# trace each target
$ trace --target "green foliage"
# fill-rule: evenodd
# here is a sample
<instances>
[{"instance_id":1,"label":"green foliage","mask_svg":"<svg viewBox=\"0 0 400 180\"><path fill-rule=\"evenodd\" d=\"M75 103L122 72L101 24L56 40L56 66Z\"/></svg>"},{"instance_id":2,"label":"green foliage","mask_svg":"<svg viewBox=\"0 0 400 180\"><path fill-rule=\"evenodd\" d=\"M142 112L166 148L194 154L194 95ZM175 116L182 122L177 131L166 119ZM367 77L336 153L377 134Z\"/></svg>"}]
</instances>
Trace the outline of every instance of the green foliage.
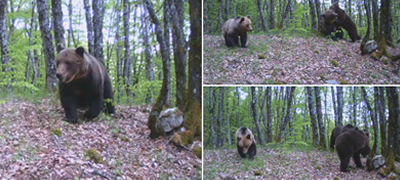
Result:
<instances>
[{"instance_id":1,"label":"green foliage","mask_svg":"<svg viewBox=\"0 0 400 180\"><path fill-rule=\"evenodd\" d=\"M85 157L86 157L96 163L101 163L103 162L101 154L96 150L96 149L92 148L85 151Z\"/></svg>"}]
</instances>

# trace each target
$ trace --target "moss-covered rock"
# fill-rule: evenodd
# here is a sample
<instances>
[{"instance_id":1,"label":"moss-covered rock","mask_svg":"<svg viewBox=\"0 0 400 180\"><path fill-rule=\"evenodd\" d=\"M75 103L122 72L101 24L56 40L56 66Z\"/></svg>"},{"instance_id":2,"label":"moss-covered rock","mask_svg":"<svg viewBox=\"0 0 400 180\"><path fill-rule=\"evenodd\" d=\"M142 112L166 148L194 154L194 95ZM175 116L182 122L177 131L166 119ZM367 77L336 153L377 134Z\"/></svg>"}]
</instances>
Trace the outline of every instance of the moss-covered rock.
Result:
<instances>
[{"instance_id":1,"label":"moss-covered rock","mask_svg":"<svg viewBox=\"0 0 400 180\"><path fill-rule=\"evenodd\" d=\"M199 159L202 159L202 148L197 146L198 147L194 147L192 150L196 155Z\"/></svg>"},{"instance_id":2,"label":"moss-covered rock","mask_svg":"<svg viewBox=\"0 0 400 180\"><path fill-rule=\"evenodd\" d=\"M90 148L92 149L87 149L89 150L85 151L85 157L89 158L91 160L96 163L101 163L103 162L101 154L95 149L94 148Z\"/></svg>"},{"instance_id":3,"label":"moss-covered rock","mask_svg":"<svg viewBox=\"0 0 400 180\"><path fill-rule=\"evenodd\" d=\"M62 134L61 130L57 128L53 128L55 129L51 129L51 134L55 135L60 137Z\"/></svg>"}]
</instances>

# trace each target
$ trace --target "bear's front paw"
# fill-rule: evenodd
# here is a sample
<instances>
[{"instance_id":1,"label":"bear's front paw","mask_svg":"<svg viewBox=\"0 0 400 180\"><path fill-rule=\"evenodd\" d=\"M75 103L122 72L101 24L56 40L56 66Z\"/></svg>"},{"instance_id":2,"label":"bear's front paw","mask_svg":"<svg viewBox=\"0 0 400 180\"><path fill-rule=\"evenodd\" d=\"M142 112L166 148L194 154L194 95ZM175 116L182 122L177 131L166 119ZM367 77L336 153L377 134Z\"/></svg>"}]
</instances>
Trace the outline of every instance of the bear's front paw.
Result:
<instances>
[{"instance_id":1,"label":"bear's front paw","mask_svg":"<svg viewBox=\"0 0 400 180\"><path fill-rule=\"evenodd\" d=\"M77 124L78 122L78 118L67 118L67 122L74 124Z\"/></svg>"}]
</instances>

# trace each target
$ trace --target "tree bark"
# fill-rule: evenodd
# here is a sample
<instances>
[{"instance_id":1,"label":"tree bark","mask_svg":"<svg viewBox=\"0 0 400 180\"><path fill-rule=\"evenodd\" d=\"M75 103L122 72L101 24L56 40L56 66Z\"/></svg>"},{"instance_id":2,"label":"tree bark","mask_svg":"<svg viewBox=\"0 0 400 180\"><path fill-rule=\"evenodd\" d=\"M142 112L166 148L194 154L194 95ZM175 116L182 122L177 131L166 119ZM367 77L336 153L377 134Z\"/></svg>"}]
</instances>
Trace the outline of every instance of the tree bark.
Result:
<instances>
[{"instance_id":1,"label":"tree bark","mask_svg":"<svg viewBox=\"0 0 400 180\"><path fill-rule=\"evenodd\" d=\"M316 119L315 114L315 109L313 103L314 105L312 89L311 87L306 87L307 89L307 94L309 109L310 113L310 117L312 129L313 137L313 144L315 147L318 143L318 132Z\"/></svg>"},{"instance_id":2,"label":"tree bark","mask_svg":"<svg viewBox=\"0 0 400 180\"><path fill-rule=\"evenodd\" d=\"M269 85L266 90L267 100L267 143L273 142L272 141L272 122L271 107L272 91L271 87Z\"/></svg>"},{"instance_id":3,"label":"tree bark","mask_svg":"<svg viewBox=\"0 0 400 180\"><path fill-rule=\"evenodd\" d=\"M270 11L269 19L269 23L271 31L273 28L274 30L275 24L275 11L274 0L270 0L270 7L269 5L270 10L269 13Z\"/></svg>"},{"instance_id":4,"label":"tree bark","mask_svg":"<svg viewBox=\"0 0 400 180\"><path fill-rule=\"evenodd\" d=\"M88 50L91 55L94 55L94 43L93 28L93 24L92 20L91 11L89 3L89 0L83 0L85 12L86 22L87 30L88 46Z\"/></svg>"},{"instance_id":5,"label":"tree bark","mask_svg":"<svg viewBox=\"0 0 400 180\"><path fill-rule=\"evenodd\" d=\"M257 106L256 108L257 100L255 88L253 85L251 88L252 100L251 105L253 114L253 118L256 126L258 137L258 143L259 141L260 145L264 145L263 144L264 141L262 132L257 113Z\"/></svg>"},{"instance_id":6,"label":"tree bark","mask_svg":"<svg viewBox=\"0 0 400 180\"><path fill-rule=\"evenodd\" d=\"M57 52L61 51L60 46L65 47L64 31L63 24L63 15L62 11L61 2L60 0L51 0L52 4L52 12L53 18L52 16L53 24L53 28L56 45Z\"/></svg>"},{"instance_id":7,"label":"tree bark","mask_svg":"<svg viewBox=\"0 0 400 180\"><path fill-rule=\"evenodd\" d=\"M317 117L319 129L319 133L320 137L319 142L321 143L318 145L324 149L326 149L326 144L325 129L322 118L322 109L321 100L320 91L319 87L314 87L316 100L316 105Z\"/></svg>"},{"instance_id":8,"label":"tree bark","mask_svg":"<svg viewBox=\"0 0 400 180\"><path fill-rule=\"evenodd\" d=\"M2 0L0 2L0 33L1 51L1 56L2 70L5 74L7 73L9 68L8 65L9 61L8 52L8 40L7 36L6 17L5 15L6 11L6 2L8 1Z\"/></svg>"},{"instance_id":9,"label":"tree bark","mask_svg":"<svg viewBox=\"0 0 400 180\"><path fill-rule=\"evenodd\" d=\"M185 108L184 115L184 119L183 126L190 131L194 132L194 136L201 140L202 136L202 106L201 102L202 96L202 36L201 23L202 19L201 8L201 1L195 0L189 0L190 27L191 31L189 45L190 43L189 60L188 90L187 92Z\"/></svg>"},{"instance_id":10,"label":"tree bark","mask_svg":"<svg viewBox=\"0 0 400 180\"><path fill-rule=\"evenodd\" d=\"M132 80L131 70L130 45L130 36L129 38L130 29L129 25L130 19L130 7L129 0L123 0L123 16L124 36L124 47L125 51L124 56L124 67L123 71L125 83L123 83L127 86L125 88L127 97L131 97L132 98L130 90L130 88ZM151 94L151 90L149 93ZM151 103L146 102L149 104ZM96 47L99 48L99 47L100 46Z\"/></svg>"},{"instance_id":11,"label":"tree bark","mask_svg":"<svg viewBox=\"0 0 400 180\"><path fill-rule=\"evenodd\" d=\"M94 40L94 44L93 53L94 57L103 62L104 61L103 48L103 32L102 34L103 25L104 7L103 2L105 0L93 0L92 4L93 14L93 24Z\"/></svg>"},{"instance_id":12,"label":"tree bark","mask_svg":"<svg viewBox=\"0 0 400 180\"><path fill-rule=\"evenodd\" d=\"M155 26L156 37L160 47L161 55L162 59L163 77L162 86L158 97L155 104L154 104L149 117L148 125L151 131L150 136L152 138L156 138L164 133L162 129L157 126L158 122L158 117L164 106L167 105L167 97L169 89L167 89L167 85L169 80L170 80L171 76L168 69L171 66L169 65L170 61L169 52L167 51L165 42L163 37L163 33L161 28L161 24L158 19L153 7L153 5L150 0L143 0L144 4L148 11L151 19ZM185 119L184 122L185 124Z\"/></svg>"},{"instance_id":13,"label":"tree bark","mask_svg":"<svg viewBox=\"0 0 400 180\"><path fill-rule=\"evenodd\" d=\"M151 52L151 46L149 40L149 28L147 22L146 23L144 19L143 28L143 44L145 48L145 53L146 65L145 70L146 68L146 79L150 82L152 82L154 80L154 76L153 63ZM146 96L146 103L149 104L153 103L152 91L153 87L149 87L149 92ZM144 15L146 15L147 14L145 10L144 11ZM183 109L184 108L180 108L181 112ZM168 14L163 15L166 16L168 16Z\"/></svg>"},{"instance_id":14,"label":"tree bark","mask_svg":"<svg viewBox=\"0 0 400 180\"><path fill-rule=\"evenodd\" d=\"M337 100L338 104L337 107L338 119L338 123L339 125L343 125L343 87L339 87L338 85L337 90Z\"/></svg>"},{"instance_id":15,"label":"tree bark","mask_svg":"<svg viewBox=\"0 0 400 180\"><path fill-rule=\"evenodd\" d=\"M223 107L222 108L223 104L224 95L223 92L223 87L219 87L218 89L219 89L218 107L217 124L217 147L221 147L221 123L222 119L221 115Z\"/></svg>"},{"instance_id":16,"label":"tree bark","mask_svg":"<svg viewBox=\"0 0 400 180\"><path fill-rule=\"evenodd\" d=\"M287 96L286 94L287 100L287 110L285 118L284 116L284 120L281 124L280 127L279 134L276 139L276 141L278 144L281 140L281 136L283 131L284 131L287 124L290 118L291 114L291 110L293 95L293 93L295 89L295 87L285 87L289 89L287 89Z\"/></svg>"},{"instance_id":17,"label":"tree bark","mask_svg":"<svg viewBox=\"0 0 400 180\"><path fill-rule=\"evenodd\" d=\"M381 138L381 154L385 154L386 153L385 148L385 146L384 146L387 142L386 143L387 126L387 122L385 114L385 107L386 103L385 102L384 91L384 87L378 87L379 91L379 101L380 105L378 109L379 113L380 132Z\"/></svg>"},{"instance_id":18,"label":"tree bark","mask_svg":"<svg viewBox=\"0 0 400 180\"><path fill-rule=\"evenodd\" d=\"M47 90L55 90L55 87L57 83L55 66L54 61L55 57L54 56L54 46L53 48L51 33L48 18L47 8L47 4L46 0L37 0L38 16L40 27L42 40L42 44L45 58L46 70L46 86Z\"/></svg>"},{"instance_id":19,"label":"tree bark","mask_svg":"<svg viewBox=\"0 0 400 180\"><path fill-rule=\"evenodd\" d=\"M264 11L261 4L262 4L261 1L262 0L257 0L257 5L260 13L260 17L262 21L262 28L264 32L267 31L267 24L265 18Z\"/></svg>"},{"instance_id":20,"label":"tree bark","mask_svg":"<svg viewBox=\"0 0 400 180\"><path fill-rule=\"evenodd\" d=\"M371 115L370 117L372 121L374 130L374 138L373 147L371 149L371 153L369 153L375 155L377 154L378 140L378 125L375 116L373 116L374 113L372 107L369 102L367 93L364 87L361 87L362 92L363 96L363 98L367 106L368 110Z\"/></svg>"},{"instance_id":21,"label":"tree bark","mask_svg":"<svg viewBox=\"0 0 400 180\"><path fill-rule=\"evenodd\" d=\"M176 80L176 104L178 108L182 110L184 107L186 89L186 52L187 50L185 38L183 31L183 20L184 16L178 14L179 9L181 9L184 7L176 6L173 0L169 0L171 16L172 27L173 41L173 47L175 68ZM182 0L176 0L174 1L182 3Z\"/></svg>"},{"instance_id":22,"label":"tree bark","mask_svg":"<svg viewBox=\"0 0 400 180\"><path fill-rule=\"evenodd\" d=\"M357 88L355 85L353 88L353 118L354 126L357 127L357 119L356 121L357 114L356 107L357 107L357 103L356 96L357 98L356 94Z\"/></svg>"},{"instance_id":23,"label":"tree bark","mask_svg":"<svg viewBox=\"0 0 400 180\"><path fill-rule=\"evenodd\" d=\"M312 24L311 28L312 32L316 32L317 31L317 27L315 11L314 4L313 0L309 0L310 13L311 19L311 26Z\"/></svg>"}]
</instances>

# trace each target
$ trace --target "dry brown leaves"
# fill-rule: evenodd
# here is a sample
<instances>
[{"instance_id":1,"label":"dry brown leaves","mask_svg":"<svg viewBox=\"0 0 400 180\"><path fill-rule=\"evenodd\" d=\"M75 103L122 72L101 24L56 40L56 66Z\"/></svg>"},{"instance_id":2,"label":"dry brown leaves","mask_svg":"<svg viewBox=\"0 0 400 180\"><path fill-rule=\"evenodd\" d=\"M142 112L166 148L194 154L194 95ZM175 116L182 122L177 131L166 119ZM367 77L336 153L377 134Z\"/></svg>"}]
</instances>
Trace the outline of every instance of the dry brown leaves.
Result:
<instances>
[{"instance_id":1,"label":"dry brown leaves","mask_svg":"<svg viewBox=\"0 0 400 180\"><path fill-rule=\"evenodd\" d=\"M179 150L171 145L165 145L168 140L168 136L154 140L149 138L150 131L147 127L148 114L141 111L141 107L117 106L117 114L110 120L105 120L105 115L98 117L96 121L77 124L69 124L62 120L65 115L58 102L43 99L40 103L20 102L10 102L0 105L0 176L4 179L119 179L128 179L201 178L200 171L195 168L201 166L201 160L196 157L194 153L186 150ZM103 164L97 164L87 159L84 154L90 147L95 149L103 156ZM60 137L52 134L52 129L60 129L62 134Z\"/></svg>"},{"instance_id":2,"label":"dry brown leaves","mask_svg":"<svg viewBox=\"0 0 400 180\"><path fill-rule=\"evenodd\" d=\"M252 35L248 37L249 44L249 48L227 48L224 44L223 36L218 36L204 35L204 83L209 84L269 84L273 83L286 84L324 84L333 80L338 83L357 84L396 84L400 83L400 75L391 72L397 68L397 64L385 64L382 62L374 59L369 55L361 56L360 43L353 43L346 40L342 40L335 42L329 39L320 37L308 37L310 38L296 37L292 38L266 35ZM400 53L400 47L394 48L389 47L388 52L395 54ZM331 64L332 59L338 63L337 67ZM258 59L259 55L264 55L266 59Z\"/></svg>"},{"instance_id":3,"label":"dry brown leaves","mask_svg":"<svg viewBox=\"0 0 400 180\"><path fill-rule=\"evenodd\" d=\"M204 150L204 179L287 179L331 179L338 177L341 179L349 179L353 180L362 179L385 179L373 171L369 172L365 169L355 168L350 172L344 173L339 171L340 160L335 152L317 151L313 150L309 152L296 151L286 152L273 149L262 148L258 148L255 160L251 161L240 157L235 150ZM255 176L253 172L258 170L263 174L260 176ZM351 159L350 166L355 167L354 161ZM362 158L362 162L365 167L366 158ZM396 166L400 168L400 163L396 162Z\"/></svg>"}]
</instances>

